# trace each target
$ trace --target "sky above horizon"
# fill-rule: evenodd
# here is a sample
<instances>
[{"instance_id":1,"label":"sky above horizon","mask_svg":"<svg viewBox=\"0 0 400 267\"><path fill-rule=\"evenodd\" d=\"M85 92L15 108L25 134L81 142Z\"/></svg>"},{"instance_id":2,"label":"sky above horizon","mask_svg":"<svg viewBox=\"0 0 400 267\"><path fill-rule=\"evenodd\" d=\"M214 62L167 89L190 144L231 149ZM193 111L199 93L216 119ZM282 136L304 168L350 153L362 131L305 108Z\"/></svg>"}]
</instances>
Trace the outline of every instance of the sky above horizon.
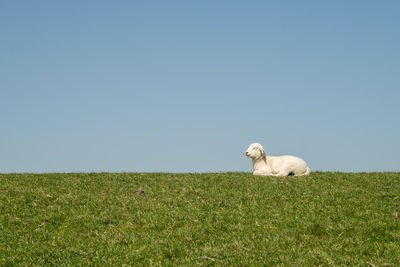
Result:
<instances>
[{"instance_id":1,"label":"sky above horizon","mask_svg":"<svg viewBox=\"0 0 400 267\"><path fill-rule=\"evenodd\" d=\"M15 172L197 172L252 171L251 160L243 155L250 143L258 142L263 145L268 155L297 155L306 160L312 171L400 171L400 105L400 1L354 1L12 1L0 1L0 173Z\"/></svg>"}]
</instances>

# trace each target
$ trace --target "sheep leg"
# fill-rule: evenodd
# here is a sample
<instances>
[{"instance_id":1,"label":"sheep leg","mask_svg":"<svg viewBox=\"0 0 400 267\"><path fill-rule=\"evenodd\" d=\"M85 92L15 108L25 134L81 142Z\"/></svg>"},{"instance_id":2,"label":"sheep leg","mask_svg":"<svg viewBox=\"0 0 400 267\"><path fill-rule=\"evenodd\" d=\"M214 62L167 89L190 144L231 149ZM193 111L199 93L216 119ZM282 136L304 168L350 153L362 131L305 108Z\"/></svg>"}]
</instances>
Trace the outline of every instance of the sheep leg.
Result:
<instances>
[{"instance_id":1,"label":"sheep leg","mask_svg":"<svg viewBox=\"0 0 400 267\"><path fill-rule=\"evenodd\" d=\"M263 170L257 170L253 172L253 175L265 176L269 175Z\"/></svg>"},{"instance_id":2,"label":"sheep leg","mask_svg":"<svg viewBox=\"0 0 400 267\"><path fill-rule=\"evenodd\" d=\"M276 174L274 175L276 176L280 176L280 177L284 176L288 176L290 172L290 171L283 169L282 169Z\"/></svg>"}]
</instances>

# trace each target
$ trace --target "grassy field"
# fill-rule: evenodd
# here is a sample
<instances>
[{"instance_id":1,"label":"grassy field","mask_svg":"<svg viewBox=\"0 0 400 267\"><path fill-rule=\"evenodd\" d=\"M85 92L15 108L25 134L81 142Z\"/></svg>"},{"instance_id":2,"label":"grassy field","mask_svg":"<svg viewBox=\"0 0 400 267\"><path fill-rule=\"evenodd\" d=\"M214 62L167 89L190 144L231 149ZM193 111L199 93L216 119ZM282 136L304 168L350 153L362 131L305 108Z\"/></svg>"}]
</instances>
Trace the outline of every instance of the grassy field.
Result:
<instances>
[{"instance_id":1,"label":"grassy field","mask_svg":"<svg viewBox=\"0 0 400 267\"><path fill-rule=\"evenodd\" d=\"M74 174L0 174L0 265L18 266L25 265L61 265L172 266L180 265L239 266L258 266L262 265L301 266L319 265L326 266L400 266L400 173L315 173L306 177L258 177L246 173L179 174L151 173L78 173Z\"/></svg>"}]
</instances>

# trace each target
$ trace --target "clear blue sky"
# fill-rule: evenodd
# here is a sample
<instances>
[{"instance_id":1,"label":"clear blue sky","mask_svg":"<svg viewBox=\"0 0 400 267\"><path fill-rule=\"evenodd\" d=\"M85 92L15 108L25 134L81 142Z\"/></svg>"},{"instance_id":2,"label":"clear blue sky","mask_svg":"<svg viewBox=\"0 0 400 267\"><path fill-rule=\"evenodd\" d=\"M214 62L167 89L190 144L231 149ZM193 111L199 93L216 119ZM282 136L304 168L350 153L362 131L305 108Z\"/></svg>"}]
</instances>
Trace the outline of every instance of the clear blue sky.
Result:
<instances>
[{"instance_id":1,"label":"clear blue sky","mask_svg":"<svg viewBox=\"0 0 400 267\"><path fill-rule=\"evenodd\" d=\"M245 150L251 142L261 142L269 155L293 154L305 158L312 170L335 171L400 171L400 1L110 1L9 1L0 1L0 172L22 172L157 171L182 172L251 171L251 161L243 155Z\"/></svg>"}]
</instances>

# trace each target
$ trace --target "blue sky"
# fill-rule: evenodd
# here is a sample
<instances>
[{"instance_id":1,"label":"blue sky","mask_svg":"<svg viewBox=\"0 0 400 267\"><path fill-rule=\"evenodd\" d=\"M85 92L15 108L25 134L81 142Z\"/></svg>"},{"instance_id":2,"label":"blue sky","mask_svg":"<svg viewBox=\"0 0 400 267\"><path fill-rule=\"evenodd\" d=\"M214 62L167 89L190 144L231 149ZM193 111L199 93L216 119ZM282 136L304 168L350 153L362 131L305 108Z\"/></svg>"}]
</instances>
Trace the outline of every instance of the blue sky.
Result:
<instances>
[{"instance_id":1,"label":"blue sky","mask_svg":"<svg viewBox=\"0 0 400 267\"><path fill-rule=\"evenodd\" d=\"M269 155L293 154L304 158L312 170L333 171L400 171L400 48L400 1L382 1L0 1L0 172L34 172L147 171L186 172L251 171L251 161L243 155L245 150L251 142L261 142Z\"/></svg>"}]
</instances>

